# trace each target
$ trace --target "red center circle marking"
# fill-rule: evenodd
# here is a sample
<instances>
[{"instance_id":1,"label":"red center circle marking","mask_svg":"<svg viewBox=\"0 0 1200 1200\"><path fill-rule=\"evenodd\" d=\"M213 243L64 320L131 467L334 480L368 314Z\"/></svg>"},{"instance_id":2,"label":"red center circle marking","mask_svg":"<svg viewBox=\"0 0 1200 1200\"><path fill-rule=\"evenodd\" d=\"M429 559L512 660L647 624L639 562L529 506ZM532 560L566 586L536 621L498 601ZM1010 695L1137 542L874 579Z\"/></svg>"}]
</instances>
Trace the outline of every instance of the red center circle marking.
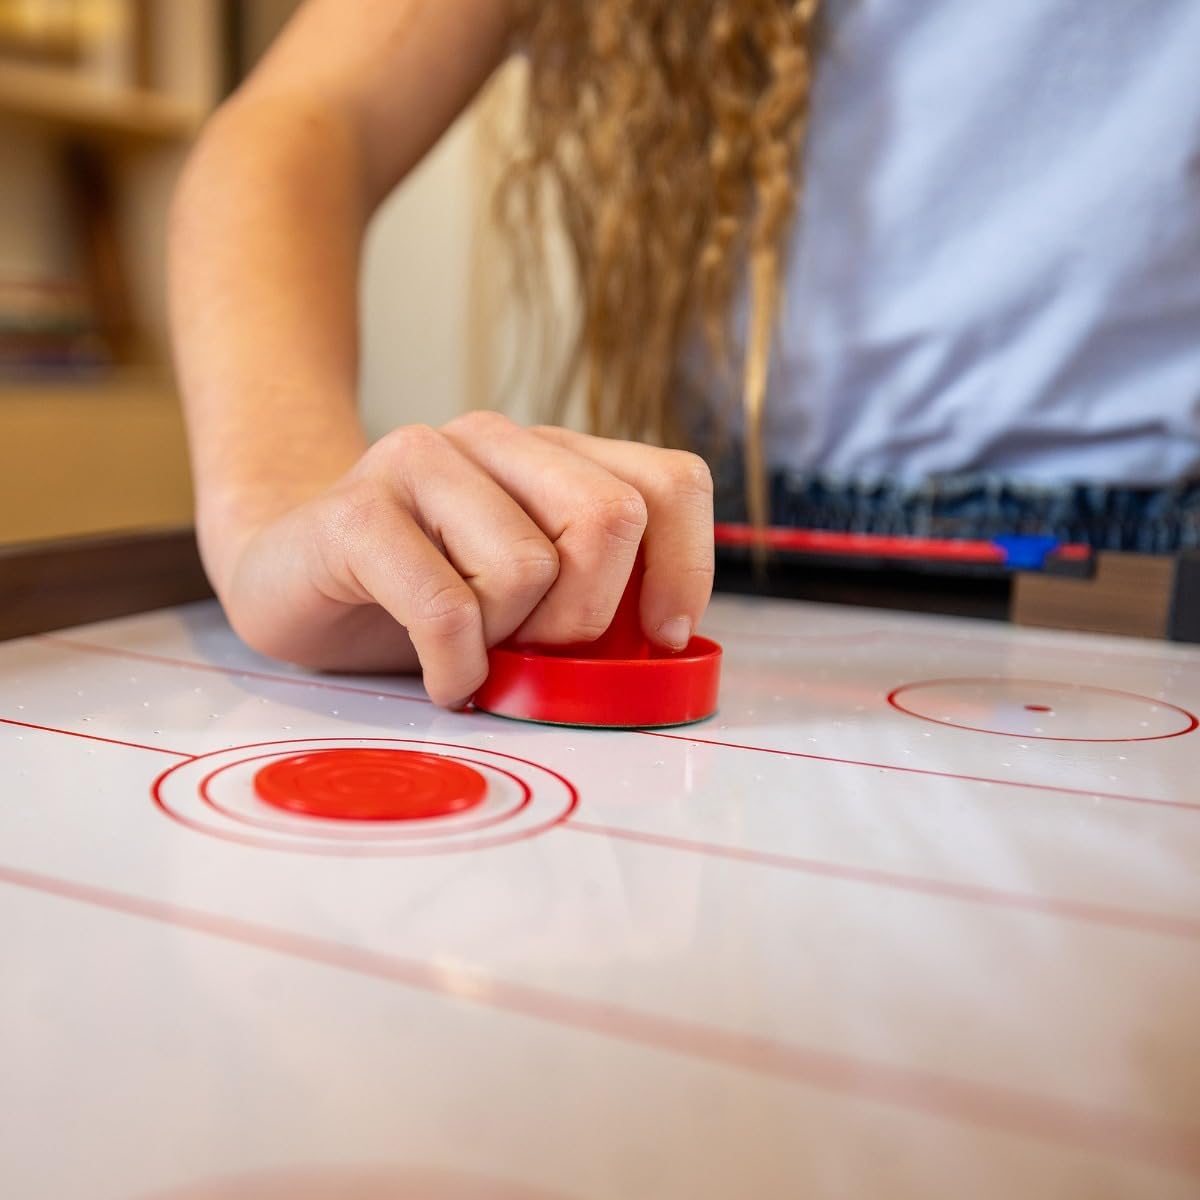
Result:
<instances>
[{"instance_id":1,"label":"red center circle marking","mask_svg":"<svg viewBox=\"0 0 1200 1200\"><path fill-rule=\"evenodd\" d=\"M322 749L275 760L259 770L254 777L255 793L266 803L286 811L336 820L379 821L423 820L457 814L482 804L487 788L485 777L465 764L442 756L398 749L362 748L358 749Z\"/></svg>"},{"instance_id":2,"label":"red center circle marking","mask_svg":"<svg viewBox=\"0 0 1200 1200\"><path fill-rule=\"evenodd\" d=\"M263 820L237 810L213 795L214 785L220 776L266 759L277 760L281 755L262 754L223 765L208 773L199 783L199 796L206 807L218 815L258 829L287 834L297 834L301 830L294 824L287 823L286 816L278 821ZM520 795L515 806L479 819L469 824L454 826L454 833L473 832L489 828L519 815L532 803L533 793L529 783L516 774L495 765L464 758L453 758L464 763L469 769L485 765L511 783L519 790ZM362 841L351 822L346 827L357 853L372 843ZM378 822L378 832L383 839L396 836L395 823ZM418 837L427 836L428 831L415 824L406 829L407 836Z\"/></svg>"},{"instance_id":3,"label":"red center circle marking","mask_svg":"<svg viewBox=\"0 0 1200 1200\"><path fill-rule=\"evenodd\" d=\"M894 688L887 696L887 704L906 715L929 722L971 732L1033 740L1084 743L1126 743L1156 741L1187 735L1200 728L1200 720L1191 711L1164 700L1122 690L1083 684L998 676L953 678L913 681ZM1006 688L1029 694L1036 687L1058 694L1053 704L1021 703L1024 711L1053 713L1069 725L1072 714L1071 700L1081 702L1086 720L1089 701L1105 702L1110 709L1124 707L1133 711L1121 715L1122 731L1104 736L1073 736L1064 731L1049 734L987 722L991 708L1002 723ZM1161 714L1158 722L1171 721L1172 726L1143 734L1124 731L1136 716L1145 715L1138 728L1150 728L1150 714ZM1118 721L1113 712L1101 714L1110 724Z\"/></svg>"}]
</instances>

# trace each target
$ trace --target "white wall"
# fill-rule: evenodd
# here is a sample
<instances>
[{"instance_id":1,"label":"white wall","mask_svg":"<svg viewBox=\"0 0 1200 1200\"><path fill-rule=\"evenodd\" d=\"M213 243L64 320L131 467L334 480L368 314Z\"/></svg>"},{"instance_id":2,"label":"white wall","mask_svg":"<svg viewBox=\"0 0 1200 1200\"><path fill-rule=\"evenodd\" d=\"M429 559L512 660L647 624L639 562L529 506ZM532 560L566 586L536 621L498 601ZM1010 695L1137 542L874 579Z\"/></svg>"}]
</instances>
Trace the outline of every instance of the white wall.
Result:
<instances>
[{"instance_id":1,"label":"white wall","mask_svg":"<svg viewBox=\"0 0 1200 1200\"><path fill-rule=\"evenodd\" d=\"M518 314L509 281L511 265L491 218L492 192L506 162L524 82L522 64L513 61L497 77L378 215L368 240L362 291L362 405L367 428L375 437L398 424L418 422L439 424L470 408L500 408L525 423L537 418L545 381L538 374L540 364L524 350L528 327ZM557 292L568 295L566 256L560 246L550 261Z\"/></svg>"},{"instance_id":2,"label":"white wall","mask_svg":"<svg viewBox=\"0 0 1200 1200\"><path fill-rule=\"evenodd\" d=\"M471 249L475 220L475 152L472 116L463 117L377 215L369 235L363 271L361 328L363 353L360 390L363 418L374 437L401 423L441 424L469 406Z\"/></svg>"}]
</instances>

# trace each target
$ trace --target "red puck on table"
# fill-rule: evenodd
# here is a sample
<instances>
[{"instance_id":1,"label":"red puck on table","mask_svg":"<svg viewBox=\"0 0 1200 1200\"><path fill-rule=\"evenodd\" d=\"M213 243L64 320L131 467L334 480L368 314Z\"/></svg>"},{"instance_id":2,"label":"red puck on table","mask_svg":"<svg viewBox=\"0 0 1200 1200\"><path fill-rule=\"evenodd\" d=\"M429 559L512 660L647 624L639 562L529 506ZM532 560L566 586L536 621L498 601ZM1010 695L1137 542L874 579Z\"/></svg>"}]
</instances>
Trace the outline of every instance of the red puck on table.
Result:
<instances>
[{"instance_id":1,"label":"red puck on table","mask_svg":"<svg viewBox=\"0 0 1200 1200\"><path fill-rule=\"evenodd\" d=\"M459 761L435 754L387 748L311 750L272 762L258 771L253 784L259 799L279 809L310 816L343 820L384 821L420 820L453 815L474 808L484 800L487 788L483 775Z\"/></svg>"},{"instance_id":2,"label":"red puck on table","mask_svg":"<svg viewBox=\"0 0 1200 1200\"><path fill-rule=\"evenodd\" d=\"M689 724L711 716L716 709L722 651L718 644L704 637L693 637L684 649L674 652L654 646L641 631L639 614L642 568L640 556L608 631L595 642L566 647L503 645L489 651L489 676L472 700L477 709L491 714L543 723L590 727L645 728Z\"/></svg>"}]
</instances>

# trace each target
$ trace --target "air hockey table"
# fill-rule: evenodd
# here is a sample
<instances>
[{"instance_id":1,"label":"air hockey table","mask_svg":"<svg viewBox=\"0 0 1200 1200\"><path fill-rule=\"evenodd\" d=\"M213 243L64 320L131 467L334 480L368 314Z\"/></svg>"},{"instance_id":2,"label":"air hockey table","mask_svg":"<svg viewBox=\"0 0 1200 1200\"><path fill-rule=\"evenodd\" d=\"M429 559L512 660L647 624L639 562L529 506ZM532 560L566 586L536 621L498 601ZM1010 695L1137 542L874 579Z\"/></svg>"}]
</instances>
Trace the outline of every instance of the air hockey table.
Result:
<instances>
[{"instance_id":1,"label":"air hockey table","mask_svg":"<svg viewBox=\"0 0 1200 1200\"><path fill-rule=\"evenodd\" d=\"M739 1200L750 1197L1190 1198L1200 1195L1200 705L1200 648L762 598L719 596L703 629L726 649L720 712L703 725L651 733L558 729L433 708L413 678L315 677L254 656L209 601L0 644L0 1194L19 1200L191 1200L242 1197L420 1197L424 1200ZM263 804L252 781L272 761L332 748L406 749L455 761L486 779L486 797L469 811L397 822L335 822Z\"/></svg>"}]
</instances>

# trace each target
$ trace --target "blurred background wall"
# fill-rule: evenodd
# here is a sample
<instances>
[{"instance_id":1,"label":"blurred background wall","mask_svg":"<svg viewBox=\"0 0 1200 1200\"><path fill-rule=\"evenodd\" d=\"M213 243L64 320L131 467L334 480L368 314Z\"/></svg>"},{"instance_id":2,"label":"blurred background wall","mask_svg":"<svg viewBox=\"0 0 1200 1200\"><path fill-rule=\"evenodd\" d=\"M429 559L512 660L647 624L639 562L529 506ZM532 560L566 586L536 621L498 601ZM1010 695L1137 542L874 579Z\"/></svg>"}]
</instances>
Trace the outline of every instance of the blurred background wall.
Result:
<instances>
[{"instance_id":1,"label":"blurred background wall","mask_svg":"<svg viewBox=\"0 0 1200 1200\"><path fill-rule=\"evenodd\" d=\"M206 114L253 64L297 6L293 0L0 0L0 543L187 524L192 511L183 432L169 364L163 295L163 233L171 187ZM505 382L518 415L528 415L528 393L511 379L515 330L506 296L501 255L485 219L495 161L485 145L520 85L507 69L480 106L468 113L377 215L369 234L362 289L362 409L372 435L409 421L442 422L466 408L498 405Z\"/></svg>"}]
</instances>

